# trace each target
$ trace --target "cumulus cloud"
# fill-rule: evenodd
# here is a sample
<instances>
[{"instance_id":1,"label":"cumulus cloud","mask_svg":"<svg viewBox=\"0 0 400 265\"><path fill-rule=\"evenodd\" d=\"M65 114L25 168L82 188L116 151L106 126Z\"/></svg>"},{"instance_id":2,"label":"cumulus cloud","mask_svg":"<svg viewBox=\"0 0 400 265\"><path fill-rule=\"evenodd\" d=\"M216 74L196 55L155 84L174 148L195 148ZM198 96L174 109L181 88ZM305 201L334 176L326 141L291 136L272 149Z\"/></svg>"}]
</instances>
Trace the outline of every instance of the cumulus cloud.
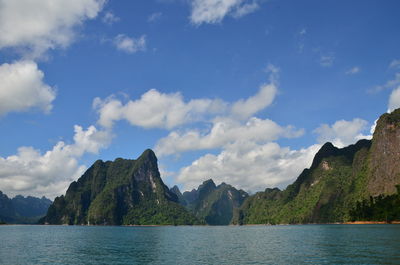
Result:
<instances>
[{"instance_id":1,"label":"cumulus cloud","mask_svg":"<svg viewBox=\"0 0 400 265\"><path fill-rule=\"evenodd\" d=\"M23 0L14 1L6 0L0 0L0 48L18 48L22 50L25 55L32 58L40 56L48 49L53 49L57 47L66 47L72 42L75 36L74 29L86 20L95 18L104 5L105 0L71 0L67 1L61 0L43 0L39 1Z\"/></svg>"},{"instance_id":2,"label":"cumulus cloud","mask_svg":"<svg viewBox=\"0 0 400 265\"><path fill-rule=\"evenodd\" d=\"M111 25L121 20L120 19L120 18L110 11L106 12L102 18L103 23L110 25Z\"/></svg>"},{"instance_id":3,"label":"cumulus cloud","mask_svg":"<svg viewBox=\"0 0 400 265\"><path fill-rule=\"evenodd\" d=\"M116 121L125 120L135 126L146 128L162 128L171 130L169 135L159 140L154 149L158 156L177 155L183 152L199 150L219 150L219 155L207 154L196 160L190 165L181 169L177 175L168 173L169 178L174 178L175 182L182 183L187 189L195 187L202 181L210 177L218 181L224 181L245 189L254 191L270 186L280 185L282 187L290 182L306 167L310 165L314 154L318 149L319 145L299 150L292 150L286 147L282 147L274 141L283 138L299 137L304 134L304 130L296 129L291 126L282 126L269 119L263 119L253 116L259 111L271 105L278 91L277 82L279 69L270 64L266 70L269 74L269 83L263 84L255 95L231 103L216 99L199 99L185 100L180 93L162 93L154 89L150 90L137 99L125 102L113 96L105 99L96 98L93 103L93 107L99 114L98 124L110 129ZM190 123L195 124L195 129L182 129Z\"/></svg>"},{"instance_id":4,"label":"cumulus cloud","mask_svg":"<svg viewBox=\"0 0 400 265\"><path fill-rule=\"evenodd\" d=\"M10 112L20 112L29 110L33 108L38 108L45 112L49 112L52 108L52 102L55 98L56 94L54 89L43 82L44 75L43 72L38 69L37 64L32 61L18 61L8 65L7 63L0 65L0 116L4 115Z\"/></svg>"},{"instance_id":5,"label":"cumulus cloud","mask_svg":"<svg viewBox=\"0 0 400 265\"><path fill-rule=\"evenodd\" d=\"M219 99L194 99L186 102L180 93L162 93L153 88L145 93L138 100L130 100L124 104L122 101L112 96L105 99L95 98L93 105L94 109L99 113L99 118L98 123L105 127L111 127L115 121L122 120L127 120L130 124L146 128L162 128L171 129L178 126L192 122L203 121L213 118L219 115L233 119L240 119L245 120L254 114L267 107L271 104L277 93L277 88L275 84L276 73L277 69L270 66L268 72L270 72L270 79L271 83L262 85L257 94L246 99L241 99L236 102L229 103Z\"/></svg>"},{"instance_id":6,"label":"cumulus cloud","mask_svg":"<svg viewBox=\"0 0 400 265\"><path fill-rule=\"evenodd\" d=\"M50 198L61 195L72 181L80 177L86 168L85 166L79 164L78 159L86 153L98 153L100 149L106 147L109 143L111 139L111 132L98 130L93 126L91 126L85 130L81 127L76 125L74 128L75 132L74 141L71 145L60 140L51 150L42 153L32 147L20 147L16 155L9 156L4 158L0 156L0 186L5 193L11 196L19 194L27 195L46 196Z\"/></svg>"},{"instance_id":7,"label":"cumulus cloud","mask_svg":"<svg viewBox=\"0 0 400 265\"><path fill-rule=\"evenodd\" d=\"M266 67L265 71L269 76L269 83L265 83L261 85L257 94L246 99L241 99L234 103L233 104L231 110L231 115L236 118L245 119L249 117L271 105L277 94L278 90L277 86L279 75L279 68L271 64Z\"/></svg>"},{"instance_id":8,"label":"cumulus cloud","mask_svg":"<svg viewBox=\"0 0 400 265\"><path fill-rule=\"evenodd\" d=\"M104 100L96 98L92 104L99 114L99 118L98 123L105 127L111 127L115 121L122 120L126 120L132 125L148 128L165 128L169 129L189 122L199 120L204 115L208 113L220 113L225 110L226 104L220 100L202 99L196 99L185 102L180 93L161 93L153 88L144 94L137 100L129 100L125 105L119 100L112 96Z\"/></svg>"},{"instance_id":9,"label":"cumulus cloud","mask_svg":"<svg viewBox=\"0 0 400 265\"><path fill-rule=\"evenodd\" d=\"M314 130L314 133L318 134L318 142L322 144L326 142L332 142L335 146L340 147L344 147L348 145L353 144L357 141L361 139L365 139L371 138L371 136L362 134L368 127L368 122L358 118L356 118L351 121L340 120L331 125L326 124L322 124L321 126Z\"/></svg>"},{"instance_id":10,"label":"cumulus cloud","mask_svg":"<svg viewBox=\"0 0 400 265\"><path fill-rule=\"evenodd\" d=\"M245 100L240 100L233 104L232 109L232 114L236 117L242 118L246 118L256 113L270 105L273 101L275 97L277 92L277 88L275 84L272 83L268 84L263 84L257 94Z\"/></svg>"},{"instance_id":11,"label":"cumulus cloud","mask_svg":"<svg viewBox=\"0 0 400 265\"><path fill-rule=\"evenodd\" d=\"M357 66L356 66L352 68L347 71L346 72L347 75L353 75L359 73L361 69Z\"/></svg>"},{"instance_id":12,"label":"cumulus cloud","mask_svg":"<svg viewBox=\"0 0 400 265\"><path fill-rule=\"evenodd\" d=\"M123 34L118 34L114 39L114 44L117 49L128 53L135 53L141 51L145 51L146 49L146 36L144 35L138 38L132 38L127 36Z\"/></svg>"},{"instance_id":13,"label":"cumulus cloud","mask_svg":"<svg viewBox=\"0 0 400 265\"><path fill-rule=\"evenodd\" d=\"M212 24L221 22L224 18L226 16L230 14L234 17L238 18L253 12L259 8L258 1L238 0L193 0L192 3L192 9L190 18L192 23L199 25L203 23L208 23Z\"/></svg>"},{"instance_id":14,"label":"cumulus cloud","mask_svg":"<svg viewBox=\"0 0 400 265\"><path fill-rule=\"evenodd\" d=\"M202 150L226 147L239 141L248 141L256 143L263 143L276 140L282 137L289 138L301 136L304 132L303 130L295 130L292 126L283 127L271 120L252 117L245 123L236 120L225 118L216 119L210 131L204 134L199 130L190 130L184 133L180 133L175 131L171 132L168 136L159 140L155 148L157 155L161 156L175 154L187 151L196 150Z\"/></svg>"},{"instance_id":15,"label":"cumulus cloud","mask_svg":"<svg viewBox=\"0 0 400 265\"><path fill-rule=\"evenodd\" d=\"M258 191L263 190L267 187L279 187L283 188L294 180L301 172L305 168L310 167L313 157L319 149L321 145L313 145L306 149L292 150L286 147L282 147L277 144L272 142L260 145L253 142L239 141L229 146L217 155L207 154L196 160L190 165L181 169L176 177L176 181L182 184L187 191L196 187L204 180L211 178L217 182L225 182L248 191Z\"/></svg>"},{"instance_id":16,"label":"cumulus cloud","mask_svg":"<svg viewBox=\"0 0 400 265\"><path fill-rule=\"evenodd\" d=\"M399 87L395 89L394 89L391 94L389 99L388 112L391 112L400 107L400 87Z\"/></svg>"}]
</instances>

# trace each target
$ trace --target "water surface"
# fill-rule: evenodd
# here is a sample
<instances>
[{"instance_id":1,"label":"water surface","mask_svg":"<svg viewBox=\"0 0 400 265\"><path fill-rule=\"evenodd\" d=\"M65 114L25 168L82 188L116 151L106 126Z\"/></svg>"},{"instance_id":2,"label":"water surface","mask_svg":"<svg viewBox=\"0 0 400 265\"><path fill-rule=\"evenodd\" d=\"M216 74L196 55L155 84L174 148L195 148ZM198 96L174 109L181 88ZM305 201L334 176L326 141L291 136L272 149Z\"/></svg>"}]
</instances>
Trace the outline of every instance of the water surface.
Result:
<instances>
[{"instance_id":1,"label":"water surface","mask_svg":"<svg viewBox=\"0 0 400 265\"><path fill-rule=\"evenodd\" d=\"M148 227L38 226L0 226L0 264L7 264L300 264L304 263L315 264L400 264L400 225L296 225L292 226L226 226L212 227L208 226Z\"/></svg>"}]
</instances>

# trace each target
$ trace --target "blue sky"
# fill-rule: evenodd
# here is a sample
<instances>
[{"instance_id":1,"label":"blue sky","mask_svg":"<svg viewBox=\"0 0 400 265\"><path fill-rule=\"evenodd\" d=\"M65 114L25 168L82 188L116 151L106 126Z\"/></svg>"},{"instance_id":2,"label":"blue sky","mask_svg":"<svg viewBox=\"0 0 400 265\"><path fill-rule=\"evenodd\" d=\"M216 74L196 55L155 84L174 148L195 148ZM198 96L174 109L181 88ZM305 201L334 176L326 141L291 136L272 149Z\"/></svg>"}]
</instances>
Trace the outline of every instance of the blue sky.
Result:
<instances>
[{"instance_id":1,"label":"blue sky","mask_svg":"<svg viewBox=\"0 0 400 265\"><path fill-rule=\"evenodd\" d=\"M371 137L371 128L380 114L400 106L400 67L399 2L394 0L383 1L251 0L175 0L127 1L77 0L66 3L60 0L14 1L0 0L0 189L7 194L44 195L52 198L63 193L71 181L77 179L96 159L113 160L118 157L135 158L147 148L153 148L158 156L163 179L169 185L177 184L184 190L198 186L204 179L213 178L218 183L223 181L253 192L275 186L282 188L293 181L304 168L310 165L313 155L326 140L340 147Z\"/></svg>"}]
</instances>

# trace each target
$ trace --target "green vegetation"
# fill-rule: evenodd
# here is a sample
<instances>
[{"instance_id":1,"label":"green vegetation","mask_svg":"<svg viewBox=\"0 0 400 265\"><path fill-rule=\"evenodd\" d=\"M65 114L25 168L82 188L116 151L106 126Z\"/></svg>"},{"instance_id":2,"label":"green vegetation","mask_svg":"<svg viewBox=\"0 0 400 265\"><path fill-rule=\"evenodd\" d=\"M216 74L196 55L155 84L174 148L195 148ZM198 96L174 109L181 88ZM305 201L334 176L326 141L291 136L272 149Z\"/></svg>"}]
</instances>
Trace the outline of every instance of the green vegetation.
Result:
<instances>
[{"instance_id":1,"label":"green vegetation","mask_svg":"<svg viewBox=\"0 0 400 265\"><path fill-rule=\"evenodd\" d=\"M44 197L40 198L32 197L31 196L25 197L18 195L12 199L9 198L4 194L0 191L0 221L5 222L12 224L30 224L37 223L38 220L46 214L48 208L51 203L51 201Z\"/></svg>"},{"instance_id":2,"label":"green vegetation","mask_svg":"<svg viewBox=\"0 0 400 265\"><path fill-rule=\"evenodd\" d=\"M293 184L288 186L283 192L278 189L268 189L248 198L243 204L235 215L233 222L237 224L258 224L299 223L320 223L358 221L387 221L400 220L400 197L399 192L400 176L400 155L399 151L400 145L400 108L391 113L383 114L378 121L372 141L362 140L345 148L339 149L328 143L323 146L316 155L310 169L304 170Z\"/></svg>"},{"instance_id":3,"label":"green vegetation","mask_svg":"<svg viewBox=\"0 0 400 265\"><path fill-rule=\"evenodd\" d=\"M238 190L230 185L223 183L218 186L217 187L211 179L204 182L199 186L197 190L193 190L190 192L185 192L180 199L181 204L186 206L198 219L203 220L206 224L213 225L226 225L230 224L237 210L248 196L248 194L242 190Z\"/></svg>"},{"instance_id":4,"label":"green vegetation","mask_svg":"<svg viewBox=\"0 0 400 265\"><path fill-rule=\"evenodd\" d=\"M129 210L128 214L124 217L123 222L124 225L134 224L135 225L167 225L202 224L194 216L188 212L181 206L177 204L169 203L164 203L157 205L146 203L136 206Z\"/></svg>"},{"instance_id":5,"label":"green vegetation","mask_svg":"<svg viewBox=\"0 0 400 265\"><path fill-rule=\"evenodd\" d=\"M198 220L183 207L179 205L177 196L168 189L161 180L157 165L157 159L152 150L147 150L136 160L128 160L119 158L112 162L96 161L84 174L78 181L72 183L68 189L65 196L58 197L50 207L46 216L40 222L51 224L78 224L83 225L87 224L102 225L167 225L200 224Z\"/></svg>"},{"instance_id":6,"label":"green vegetation","mask_svg":"<svg viewBox=\"0 0 400 265\"><path fill-rule=\"evenodd\" d=\"M392 195L380 195L376 197L369 196L370 198L357 203L356 207L350 212L352 222L353 221L383 221L387 222L398 221L400 220L400 185L396 185L397 193Z\"/></svg>"},{"instance_id":7,"label":"green vegetation","mask_svg":"<svg viewBox=\"0 0 400 265\"><path fill-rule=\"evenodd\" d=\"M400 187L400 169L400 108L392 113L382 115L378 121L372 140L360 140L356 144L340 149L336 148L330 143L326 143L317 153L310 168L303 171L295 182L282 191L278 189L267 189L252 196L225 183L216 186L212 180L205 181L199 188L182 194L176 186L170 190L165 186L160 178L154 153L149 149L137 160L117 159L113 162L97 161L78 181L71 184L65 196L58 197L49 209L46 217L41 221L54 224L136 224L140 225L161 224L171 225L205 223L212 225L243 224L276 224L323 223L356 221L400 221ZM3 209L8 209L6 204Z\"/></svg>"},{"instance_id":8,"label":"green vegetation","mask_svg":"<svg viewBox=\"0 0 400 265\"><path fill-rule=\"evenodd\" d=\"M234 221L237 224L277 224L286 223L290 224L303 223L317 223L340 222L346 221L350 219L350 210L354 208L357 201L363 199L366 182L364 174L365 168L365 163L371 143L366 140L361 140L355 145L340 149L335 148L332 144L328 143L324 145L315 157L311 168L304 170L295 182L288 186L286 190L282 191L278 189L268 189L264 192L260 192L246 200L238 212Z\"/></svg>"}]
</instances>

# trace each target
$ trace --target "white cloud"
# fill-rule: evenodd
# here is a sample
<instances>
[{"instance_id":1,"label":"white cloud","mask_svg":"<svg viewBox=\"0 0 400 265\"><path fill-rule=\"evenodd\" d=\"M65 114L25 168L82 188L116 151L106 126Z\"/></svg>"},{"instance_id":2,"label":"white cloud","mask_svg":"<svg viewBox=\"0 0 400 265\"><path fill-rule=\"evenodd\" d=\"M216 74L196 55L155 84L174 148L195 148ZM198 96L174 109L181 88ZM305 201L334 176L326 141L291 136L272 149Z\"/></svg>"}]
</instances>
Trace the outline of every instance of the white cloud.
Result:
<instances>
[{"instance_id":1,"label":"white cloud","mask_svg":"<svg viewBox=\"0 0 400 265\"><path fill-rule=\"evenodd\" d=\"M160 139L156 145L155 150L158 156L170 155L192 150L201 150L219 148L225 147L239 141L250 141L256 143L263 143L276 140L279 138L284 137L289 138L301 136L304 132L303 130L294 130L294 128L290 126L284 127L280 126L273 121L268 119L263 120L252 116L246 123L227 118L220 118L215 120L211 129L206 134L202 134L199 130L190 130L184 133L180 133L175 131L171 132L167 137Z\"/></svg>"},{"instance_id":2,"label":"white cloud","mask_svg":"<svg viewBox=\"0 0 400 265\"><path fill-rule=\"evenodd\" d=\"M111 127L115 121L122 120L126 120L132 125L148 128L165 128L169 129L186 123L202 119L203 115L210 113L219 113L224 112L226 108L225 103L220 100L202 99L196 99L185 102L180 93L173 93L169 94L161 93L155 89L151 89L140 97L142 98L133 101L131 100L124 104L119 100L113 97L103 100L96 98L93 104L94 107L100 115L98 123L105 127Z\"/></svg>"},{"instance_id":3,"label":"white cloud","mask_svg":"<svg viewBox=\"0 0 400 265\"><path fill-rule=\"evenodd\" d=\"M195 161L189 166L181 169L178 175L168 174L169 178L184 184L186 188L196 187L203 180L211 177L217 181L224 181L242 188L254 190L264 189L266 186L285 185L292 181L304 168L310 165L314 154L317 150L319 145L300 150L292 150L280 147L275 141L281 138L289 138L303 136L304 130L297 130L290 126L281 126L269 119L262 119L252 116L257 112L271 105L278 91L277 84L279 69L270 64L266 70L270 75L269 83L261 85L256 95L230 103L217 99L194 99L186 102L180 93L165 94L153 89L147 92L137 99L124 102L112 96L105 99L96 98L93 103L93 107L99 114L98 124L110 129L116 121L125 120L133 125L148 128L165 128L169 130L177 127L181 130L174 130L156 144L155 150L158 156L174 155L187 151L216 149L221 151L219 155L208 154ZM195 127L203 129L193 129L183 130L181 126L195 122Z\"/></svg>"},{"instance_id":4,"label":"white cloud","mask_svg":"<svg viewBox=\"0 0 400 265\"><path fill-rule=\"evenodd\" d=\"M371 137L374 133L377 125L377 123L379 119L380 118L376 119L372 125L371 124L370 132Z\"/></svg>"},{"instance_id":5,"label":"white cloud","mask_svg":"<svg viewBox=\"0 0 400 265\"><path fill-rule=\"evenodd\" d=\"M236 118L245 119L271 105L277 94L278 90L277 85L277 81L279 77L279 68L271 64L266 67L265 72L269 74L269 83L265 83L261 85L257 94L246 99L239 100L232 105L231 111L231 115Z\"/></svg>"},{"instance_id":6,"label":"white cloud","mask_svg":"<svg viewBox=\"0 0 400 265\"><path fill-rule=\"evenodd\" d=\"M278 186L283 187L297 177L301 170L310 165L314 154L318 150L319 145L299 150L292 150L280 146L273 141L283 138L299 137L304 134L304 129L297 130L290 126L281 126L269 119L260 119L252 115L271 104L278 90L276 86L278 69L271 65L266 69L270 74L270 83L262 85L256 95L230 104L226 103L226 111L219 114L205 124L212 124L211 128L202 130L198 129L193 129L185 131L173 131L166 137L159 140L155 147L155 151L158 156L176 155L186 151L203 150L219 150L219 155L207 154L196 160L190 165L181 169L175 176L175 182L183 184L185 189L190 189L196 187L205 179L212 178L217 182L226 182L246 190L257 191L269 186Z\"/></svg>"},{"instance_id":7,"label":"white cloud","mask_svg":"<svg viewBox=\"0 0 400 265\"><path fill-rule=\"evenodd\" d=\"M49 112L52 108L52 102L55 98L55 90L43 82L44 75L43 72L38 69L37 64L31 61L18 61L8 65L7 63L0 65L0 116L4 115L10 112L20 112L29 110L33 108L38 108L45 112Z\"/></svg>"},{"instance_id":8,"label":"white cloud","mask_svg":"<svg viewBox=\"0 0 400 265\"><path fill-rule=\"evenodd\" d=\"M395 72L395 77L392 79L387 81L384 85L380 85L376 86L373 88L368 90L368 92L373 93L379 92L386 89L390 89L394 88L399 85L400 85L400 72L396 73Z\"/></svg>"},{"instance_id":9,"label":"white cloud","mask_svg":"<svg viewBox=\"0 0 400 265\"><path fill-rule=\"evenodd\" d=\"M258 3L255 1L251 2L253 3L248 3L238 7L233 13L232 16L235 18L240 18L246 15L254 12L260 7Z\"/></svg>"},{"instance_id":10,"label":"white cloud","mask_svg":"<svg viewBox=\"0 0 400 265\"><path fill-rule=\"evenodd\" d=\"M143 35L137 39L129 37L123 34L118 34L114 39L114 44L118 50L120 50L129 53L135 53L139 51L145 51L146 49L146 37L147 36Z\"/></svg>"},{"instance_id":11,"label":"white cloud","mask_svg":"<svg viewBox=\"0 0 400 265\"><path fill-rule=\"evenodd\" d=\"M233 104L232 109L232 116L240 118L246 118L256 113L270 105L271 105L278 91L276 86L273 82L269 84L263 84L260 88L257 94L245 100L240 100Z\"/></svg>"},{"instance_id":12,"label":"white cloud","mask_svg":"<svg viewBox=\"0 0 400 265\"><path fill-rule=\"evenodd\" d=\"M80 177L86 168L85 166L79 165L78 159L86 153L98 153L100 149L106 147L109 143L111 139L111 134L107 131L99 131L92 125L86 130L79 126L75 126L74 144L67 144L62 141L58 142L52 149L42 154L39 150L37 150L32 147L20 147L17 154L9 157L0 157L0 186L3 192L11 196L19 194L28 195L45 196L52 198L60 195L65 192L70 183Z\"/></svg>"},{"instance_id":13,"label":"white cloud","mask_svg":"<svg viewBox=\"0 0 400 265\"><path fill-rule=\"evenodd\" d=\"M199 25L203 23L218 23L222 21L226 15L230 14L237 18L241 17L255 11L259 7L257 1L239 0L192 0L192 10L190 18L192 23Z\"/></svg>"},{"instance_id":14,"label":"white cloud","mask_svg":"<svg viewBox=\"0 0 400 265\"><path fill-rule=\"evenodd\" d=\"M319 61L321 66L325 67L329 67L332 66L335 59L335 57L331 54L329 55L321 55L320 57L320 61Z\"/></svg>"},{"instance_id":15,"label":"white cloud","mask_svg":"<svg viewBox=\"0 0 400 265\"><path fill-rule=\"evenodd\" d=\"M104 5L105 0L42 0L38 1L26 0L0 0L0 48L18 48L23 50L24 55L32 58L40 56L48 49L53 49L57 47L66 47L73 41L75 34L74 32L76 27L86 20L95 18Z\"/></svg>"},{"instance_id":16,"label":"white cloud","mask_svg":"<svg viewBox=\"0 0 400 265\"><path fill-rule=\"evenodd\" d=\"M347 71L346 72L347 75L353 75L359 73L361 69L357 66L356 66L352 68Z\"/></svg>"},{"instance_id":17,"label":"white cloud","mask_svg":"<svg viewBox=\"0 0 400 265\"><path fill-rule=\"evenodd\" d=\"M390 63L389 68L395 69L393 68L399 68L400 66L400 60L396 59L394 60Z\"/></svg>"},{"instance_id":18,"label":"white cloud","mask_svg":"<svg viewBox=\"0 0 400 265\"><path fill-rule=\"evenodd\" d=\"M260 145L253 142L240 141L228 147L217 155L209 154L203 156L196 160L190 165L181 169L176 178L177 182L182 184L187 191L196 187L203 181L210 178L217 182L225 182L248 191L258 191L263 190L267 187L274 187L278 186L283 188L294 180L301 172L305 167L310 167L313 157L319 149L321 145L313 145L306 149L296 150L291 150L288 148L284 148L273 142Z\"/></svg>"},{"instance_id":19,"label":"white cloud","mask_svg":"<svg viewBox=\"0 0 400 265\"><path fill-rule=\"evenodd\" d=\"M368 139L372 136L362 134L367 128L368 122L358 118L356 118L351 121L341 120L337 121L333 124L331 126L327 124L322 124L321 126L314 130L314 133L318 134L318 142L322 144L326 142L330 142L334 145L341 148L355 143L361 139Z\"/></svg>"},{"instance_id":20,"label":"white cloud","mask_svg":"<svg viewBox=\"0 0 400 265\"><path fill-rule=\"evenodd\" d=\"M147 20L149 23L153 23L161 19L162 15L162 13L160 12L154 12L156 13L152 13L151 16L150 14Z\"/></svg>"},{"instance_id":21,"label":"white cloud","mask_svg":"<svg viewBox=\"0 0 400 265\"><path fill-rule=\"evenodd\" d=\"M400 84L400 73L396 73L394 79L390 80L385 84L383 88L392 88Z\"/></svg>"},{"instance_id":22,"label":"white cloud","mask_svg":"<svg viewBox=\"0 0 400 265\"><path fill-rule=\"evenodd\" d=\"M397 87L399 88L394 89L391 94L389 99L388 112L391 112L398 108L400 108L400 87Z\"/></svg>"},{"instance_id":23,"label":"white cloud","mask_svg":"<svg viewBox=\"0 0 400 265\"><path fill-rule=\"evenodd\" d=\"M111 25L121 20L120 19L120 18L113 13L109 11L105 13L102 19L103 23L110 25Z\"/></svg>"},{"instance_id":24,"label":"white cloud","mask_svg":"<svg viewBox=\"0 0 400 265\"><path fill-rule=\"evenodd\" d=\"M241 99L234 103L230 103L217 99L194 99L186 102L180 93L174 93L166 94L152 89L142 95L140 99L134 100L130 100L125 104L120 100L112 96L105 99L95 98L93 105L94 109L99 113L99 118L98 123L105 127L111 127L115 121L122 120L127 120L130 124L146 128L164 128L169 129L189 123L200 121L209 121L209 118L214 118L217 116L225 116L235 120L240 119L245 120L252 115L269 106L272 102L276 95L277 91L276 83L275 79L279 70L271 65L266 69L270 74L270 83L262 85L257 94L246 99Z\"/></svg>"}]
</instances>

